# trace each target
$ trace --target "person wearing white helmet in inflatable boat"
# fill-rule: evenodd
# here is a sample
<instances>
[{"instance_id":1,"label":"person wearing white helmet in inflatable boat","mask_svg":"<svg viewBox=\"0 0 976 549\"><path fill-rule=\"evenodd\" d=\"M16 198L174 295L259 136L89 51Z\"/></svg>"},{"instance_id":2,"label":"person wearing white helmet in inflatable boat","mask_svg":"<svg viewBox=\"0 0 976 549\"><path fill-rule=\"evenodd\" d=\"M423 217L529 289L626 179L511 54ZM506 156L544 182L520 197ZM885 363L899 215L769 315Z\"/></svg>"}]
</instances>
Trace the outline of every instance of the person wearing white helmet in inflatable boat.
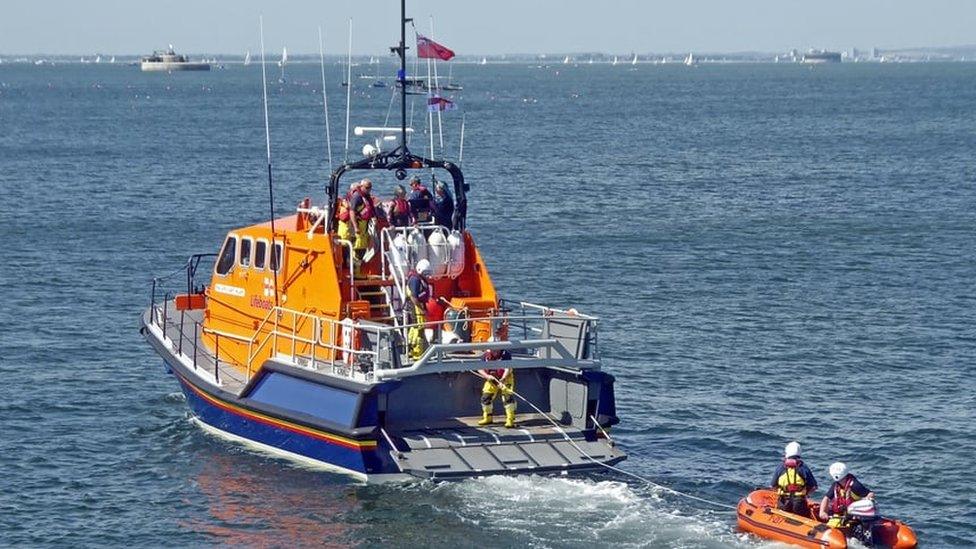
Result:
<instances>
[{"instance_id":1,"label":"person wearing white helmet in inflatable boat","mask_svg":"<svg viewBox=\"0 0 976 549\"><path fill-rule=\"evenodd\" d=\"M815 492L818 486L812 471L803 462L800 456L801 448L799 442L793 441L786 445L784 452L784 458L772 476L771 486L776 489L778 494L777 507L784 511L806 517L811 516L807 495Z\"/></svg>"},{"instance_id":2,"label":"person wearing white helmet in inflatable boat","mask_svg":"<svg viewBox=\"0 0 976 549\"><path fill-rule=\"evenodd\" d=\"M874 493L867 488L850 473L848 467L843 462L835 462L829 468L829 473L834 482L821 501L819 514L821 520L826 521L830 527L844 527L848 507L854 502L864 498L874 499Z\"/></svg>"},{"instance_id":3,"label":"person wearing white helmet in inflatable boat","mask_svg":"<svg viewBox=\"0 0 976 549\"><path fill-rule=\"evenodd\" d=\"M423 325L426 321L427 303L431 296L430 286L428 279L432 272L430 262L426 259L420 259L412 271L408 274L406 288L408 298L413 310L413 315L410 321L411 326L408 332L408 345L411 360L417 360L426 349L427 343Z\"/></svg>"}]
</instances>

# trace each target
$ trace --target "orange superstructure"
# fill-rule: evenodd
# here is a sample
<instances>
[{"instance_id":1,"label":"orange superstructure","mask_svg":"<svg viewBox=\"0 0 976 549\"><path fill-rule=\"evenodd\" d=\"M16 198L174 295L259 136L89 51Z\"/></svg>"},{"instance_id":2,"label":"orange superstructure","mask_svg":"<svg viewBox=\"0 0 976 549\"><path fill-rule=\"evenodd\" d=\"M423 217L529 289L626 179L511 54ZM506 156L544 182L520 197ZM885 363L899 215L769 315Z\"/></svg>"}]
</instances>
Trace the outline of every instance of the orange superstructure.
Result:
<instances>
[{"instance_id":1,"label":"orange superstructure","mask_svg":"<svg viewBox=\"0 0 976 549\"><path fill-rule=\"evenodd\" d=\"M250 374L268 358L279 352L308 356L325 362L339 358L329 344L344 345L341 329L332 326L316 325L315 318L388 323L392 320L390 309L382 295L382 289L395 283L388 277L381 276L382 241L377 223L372 232L376 253L357 270L350 268L349 246L325 230L326 224L312 214L301 213L275 220L274 236L269 222L235 229L228 233L218 255L211 282L205 291L204 344L219 352L220 359L235 365ZM439 277L431 282L436 296L445 298L454 308L467 310L471 317L489 317L498 309L498 300L491 278L471 235L466 230L463 234L466 260L458 277ZM494 331L488 322L474 321L471 341L487 341ZM266 340L276 322L296 331L298 338ZM312 345L309 341L316 340L327 345ZM299 315L281 309L303 313Z\"/></svg>"}]
</instances>

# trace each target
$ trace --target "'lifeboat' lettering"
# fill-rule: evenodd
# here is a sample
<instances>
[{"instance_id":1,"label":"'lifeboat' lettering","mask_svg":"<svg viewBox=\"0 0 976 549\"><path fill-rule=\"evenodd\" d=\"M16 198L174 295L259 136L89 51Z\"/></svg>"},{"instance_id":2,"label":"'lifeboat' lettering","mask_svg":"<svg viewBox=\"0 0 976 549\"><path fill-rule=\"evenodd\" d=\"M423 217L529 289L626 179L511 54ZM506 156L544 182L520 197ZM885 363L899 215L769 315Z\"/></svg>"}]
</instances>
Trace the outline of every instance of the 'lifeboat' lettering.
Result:
<instances>
[{"instance_id":1,"label":"'lifeboat' lettering","mask_svg":"<svg viewBox=\"0 0 976 549\"><path fill-rule=\"evenodd\" d=\"M251 306L258 308L269 310L272 309L273 305L272 301L255 296L252 296L250 302Z\"/></svg>"}]
</instances>

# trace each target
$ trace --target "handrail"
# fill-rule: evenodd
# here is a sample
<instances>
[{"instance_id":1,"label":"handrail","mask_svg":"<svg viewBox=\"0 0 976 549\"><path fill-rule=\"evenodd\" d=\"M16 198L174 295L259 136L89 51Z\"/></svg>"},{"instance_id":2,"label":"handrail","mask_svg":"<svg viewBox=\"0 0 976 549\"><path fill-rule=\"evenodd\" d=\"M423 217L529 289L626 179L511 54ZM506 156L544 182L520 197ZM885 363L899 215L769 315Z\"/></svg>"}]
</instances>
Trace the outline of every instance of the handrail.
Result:
<instances>
[{"instance_id":1,"label":"handrail","mask_svg":"<svg viewBox=\"0 0 976 549\"><path fill-rule=\"evenodd\" d=\"M349 267L349 279L350 293L349 297L350 301L355 300L355 274L354 265L356 260L354 248L352 243L346 240L340 239L337 237L332 241L348 247L349 251L348 259Z\"/></svg>"},{"instance_id":2,"label":"handrail","mask_svg":"<svg viewBox=\"0 0 976 549\"><path fill-rule=\"evenodd\" d=\"M506 369L533 368L541 365L552 366L572 366L581 363L560 343L554 339L543 339L539 340L515 340L492 342L472 343L432 344L420 358L410 366L394 369L377 369L374 373L377 379L397 378L432 373L467 371L481 367L485 364L479 355L473 355L470 360L461 359L448 362L443 361L442 354L452 352L523 349L548 349L556 352L559 358L541 357L528 361L513 360L503 362ZM436 356L436 366L427 366L434 362Z\"/></svg>"},{"instance_id":3,"label":"handrail","mask_svg":"<svg viewBox=\"0 0 976 549\"><path fill-rule=\"evenodd\" d=\"M445 320L384 325L379 323L355 321L351 328L357 336L348 340L340 340L341 331L350 329L349 321L277 306L270 308L250 336L213 329L194 321L194 340L198 333L229 339L247 345L246 371L248 381L255 371L255 362L272 341L272 356L307 357L316 369L317 349L328 350L332 357L325 361L339 367L340 354L346 356L346 362L362 366L357 371L377 379L477 368L481 361L477 351L504 349L532 351L532 360L517 359L512 362L513 367L539 366L577 368L598 364L596 330L597 318L570 310L561 310L530 303L500 300L506 306L499 312L467 318L467 322L507 323L511 327L521 326L522 337L503 341L440 343L432 341L424 354L417 360L411 360L406 349L395 342L406 341L410 328L441 329L457 320ZM172 301L167 294L158 308L154 301L149 312L149 321L165 331L169 320L169 305ZM550 336L550 322L572 320L581 322L579 336L572 331L554 337ZM290 348L279 354L278 338L290 340ZM180 347L184 336L182 326L174 326L180 333L174 348ZM353 340L368 342L364 348L353 348ZM200 350L195 342L193 352L194 361ZM513 309L525 314L511 314Z\"/></svg>"}]
</instances>

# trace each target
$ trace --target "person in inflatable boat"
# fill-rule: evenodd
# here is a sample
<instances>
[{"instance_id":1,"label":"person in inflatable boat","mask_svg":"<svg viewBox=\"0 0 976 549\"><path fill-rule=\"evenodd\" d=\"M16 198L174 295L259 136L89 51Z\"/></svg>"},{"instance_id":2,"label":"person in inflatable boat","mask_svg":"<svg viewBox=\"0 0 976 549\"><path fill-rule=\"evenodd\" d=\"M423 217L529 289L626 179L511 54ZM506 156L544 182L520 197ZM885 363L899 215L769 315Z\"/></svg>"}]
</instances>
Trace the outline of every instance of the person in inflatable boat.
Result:
<instances>
[{"instance_id":1,"label":"person in inflatable boat","mask_svg":"<svg viewBox=\"0 0 976 549\"><path fill-rule=\"evenodd\" d=\"M793 441L785 446L783 462L777 467L772 478L771 486L776 489L778 494L777 507L784 511L806 517L810 517L810 512L807 500L807 495L815 492L818 486L812 471L803 462L800 456L801 448L799 442Z\"/></svg>"},{"instance_id":2,"label":"person in inflatable boat","mask_svg":"<svg viewBox=\"0 0 976 549\"><path fill-rule=\"evenodd\" d=\"M834 481L821 502L819 514L821 519L831 527L843 527L848 525L848 507L854 502L866 498L874 500L874 494L851 474L845 464L841 462L834 462L829 469L829 474Z\"/></svg>"}]
</instances>

